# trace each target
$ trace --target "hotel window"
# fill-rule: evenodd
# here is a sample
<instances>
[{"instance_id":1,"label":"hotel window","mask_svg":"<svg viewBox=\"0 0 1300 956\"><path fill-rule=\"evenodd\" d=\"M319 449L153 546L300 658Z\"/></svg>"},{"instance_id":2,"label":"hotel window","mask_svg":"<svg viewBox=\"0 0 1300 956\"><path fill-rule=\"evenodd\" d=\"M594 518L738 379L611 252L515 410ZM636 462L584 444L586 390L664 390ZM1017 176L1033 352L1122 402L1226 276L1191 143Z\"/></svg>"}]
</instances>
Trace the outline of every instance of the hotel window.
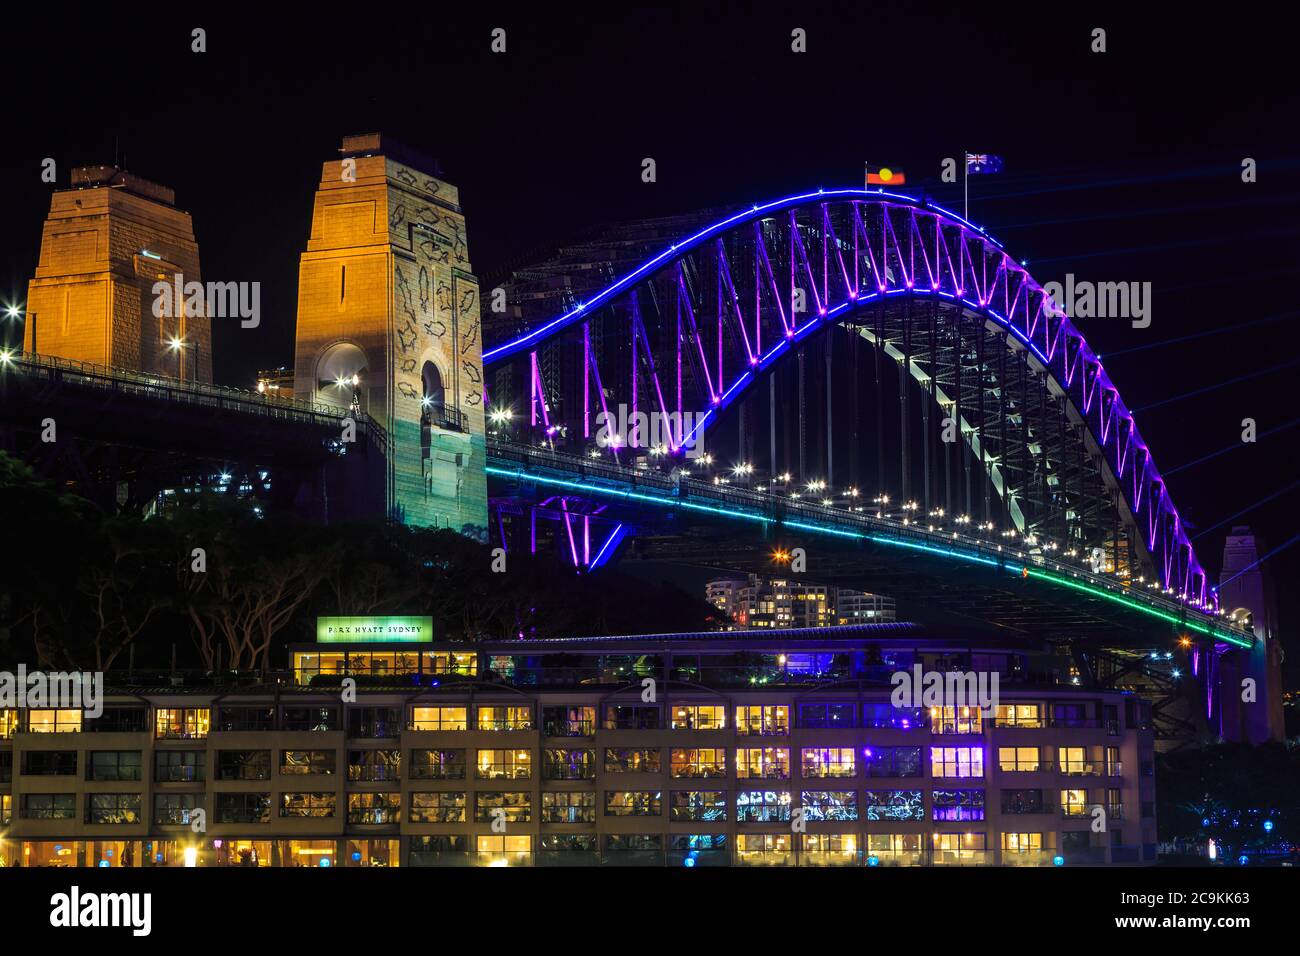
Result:
<instances>
[{"instance_id":1,"label":"hotel window","mask_svg":"<svg viewBox=\"0 0 1300 956\"><path fill-rule=\"evenodd\" d=\"M11 794L0 794L0 825L8 825L12 822L13 802L13 798Z\"/></svg>"},{"instance_id":2,"label":"hotel window","mask_svg":"<svg viewBox=\"0 0 1300 956\"><path fill-rule=\"evenodd\" d=\"M853 711L858 708L853 704L800 704L800 727L854 727Z\"/></svg>"},{"instance_id":3,"label":"hotel window","mask_svg":"<svg viewBox=\"0 0 1300 956\"><path fill-rule=\"evenodd\" d=\"M34 709L28 711L26 730L31 733L70 733L81 732L83 712L79 709Z\"/></svg>"},{"instance_id":4,"label":"hotel window","mask_svg":"<svg viewBox=\"0 0 1300 956\"><path fill-rule=\"evenodd\" d=\"M464 779L466 774L466 751L462 749L412 749L410 755L409 778L413 780L422 779L434 779L457 780Z\"/></svg>"},{"instance_id":5,"label":"hotel window","mask_svg":"<svg viewBox=\"0 0 1300 956\"><path fill-rule=\"evenodd\" d=\"M271 707L224 707L219 708L217 731L226 732L266 731L275 729L275 709Z\"/></svg>"},{"instance_id":6,"label":"hotel window","mask_svg":"<svg viewBox=\"0 0 1300 956\"><path fill-rule=\"evenodd\" d=\"M677 821L694 821L725 822L727 818L727 808L726 793L722 791L674 791L671 795L670 819Z\"/></svg>"},{"instance_id":7,"label":"hotel window","mask_svg":"<svg viewBox=\"0 0 1300 956\"><path fill-rule=\"evenodd\" d=\"M661 852L663 845L663 837L658 834L610 834L605 837L605 850L610 853L631 852Z\"/></svg>"},{"instance_id":8,"label":"hotel window","mask_svg":"<svg viewBox=\"0 0 1300 956\"><path fill-rule=\"evenodd\" d=\"M595 853L597 849L597 838L595 834L549 834L541 836L539 848L543 851L580 852Z\"/></svg>"},{"instance_id":9,"label":"hotel window","mask_svg":"<svg viewBox=\"0 0 1300 956\"><path fill-rule=\"evenodd\" d=\"M94 794L87 794L86 813L86 824L135 824L141 822L141 798L140 794L124 793Z\"/></svg>"},{"instance_id":10,"label":"hotel window","mask_svg":"<svg viewBox=\"0 0 1300 956\"><path fill-rule=\"evenodd\" d=\"M409 860L411 866L437 865L448 854L456 854L462 862L469 846L469 837L464 835L414 835L409 837Z\"/></svg>"},{"instance_id":11,"label":"hotel window","mask_svg":"<svg viewBox=\"0 0 1300 956\"><path fill-rule=\"evenodd\" d=\"M541 822L555 824L588 824L596 822L596 794L590 791L570 791L568 792L544 792L541 796Z\"/></svg>"},{"instance_id":12,"label":"hotel window","mask_svg":"<svg viewBox=\"0 0 1300 956\"><path fill-rule=\"evenodd\" d=\"M348 736L355 738L398 738L402 730L401 720L402 708L376 707L348 707Z\"/></svg>"},{"instance_id":13,"label":"hotel window","mask_svg":"<svg viewBox=\"0 0 1300 956\"><path fill-rule=\"evenodd\" d=\"M76 794L35 794L21 795L21 815L23 819L50 820L74 820L76 816Z\"/></svg>"},{"instance_id":14,"label":"hotel window","mask_svg":"<svg viewBox=\"0 0 1300 956\"><path fill-rule=\"evenodd\" d=\"M985 818L984 790L934 790L933 795L933 819L937 821L979 821Z\"/></svg>"},{"instance_id":15,"label":"hotel window","mask_svg":"<svg viewBox=\"0 0 1300 956\"><path fill-rule=\"evenodd\" d=\"M931 747L931 776L937 778L980 778L984 777L983 758L983 747Z\"/></svg>"},{"instance_id":16,"label":"hotel window","mask_svg":"<svg viewBox=\"0 0 1300 956\"><path fill-rule=\"evenodd\" d=\"M738 790L735 797L738 822L788 822L791 818L791 793L787 791Z\"/></svg>"},{"instance_id":17,"label":"hotel window","mask_svg":"<svg viewBox=\"0 0 1300 956\"><path fill-rule=\"evenodd\" d=\"M499 816L508 822L531 822L531 794L527 792L478 792L475 799L475 822L491 822Z\"/></svg>"},{"instance_id":18,"label":"hotel window","mask_svg":"<svg viewBox=\"0 0 1300 956\"><path fill-rule=\"evenodd\" d=\"M595 750L548 749L543 751L543 780L587 780L594 779L596 771Z\"/></svg>"},{"instance_id":19,"label":"hotel window","mask_svg":"<svg viewBox=\"0 0 1300 956\"><path fill-rule=\"evenodd\" d=\"M661 724L659 706L625 705L612 705L606 707L605 729L614 730L640 730L659 729Z\"/></svg>"},{"instance_id":20,"label":"hotel window","mask_svg":"<svg viewBox=\"0 0 1300 956\"><path fill-rule=\"evenodd\" d=\"M986 847L986 835L982 833L934 833L931 840L934 854L934 862L941 863L954 860L979 860L983 858Z\"/></svg>"},{"instance_id":21,"label":"hotel window","mask_svg":"<svg viewBox=\"0 0 1300 956\"><path fill-rule=\"evenodd\" d=\"M268 780L271 775L270 750L222 750L217 752L217 780Z\"/></svg>"},{"instance_id":22,"label":"hotel window","mask_svg":"<svg viewBox=\"0 0 1300 956\"><path fill-rule=\"evenodd\" d=\"M424 654L423 668L426 674L440 675L453 674L464 676L475 676L477 672L477 654L470 652L433 652Z\"/></svg>"},{"instance_id":23,"label":"hotel window","mask_svg":"<svg viewBox=\"0 0 1300 956\"><path fill-rule=\"evenodd\" d=\"M1094 724L1087 716L1087 705L1079 703L1075 704L1052 704L1052 726L1061 727L1079 728L1093 726Z\"/></svg>"},{"instance_id":24,"label":"hotel window","mask_svg":"<svg viewBox=\"0 0 1300 956\"><path fill-rule=\"evenodd\" d=\"M726 728L726 707L719 705L676 705L671 709L671 728L675 730L679 729L700 730L720 730Z\"/></svg>"},{"instance_id":25,"label":"hotel window","mask_svg":"<svg viewBox=\"0 0 1300 956\"><path fill-rule=\"evenodd\" d=\"M1062 813L1064 817L1080 817L1089 815L1089 808L1087 798L1087 791L1083 789L1062 789L1060 794Z\"/></svg>"},{"instance_id":26,"label":"hotel window","mask_svg":"<svg viewBox=\"0 0 1300 956\"><path fill-rule=\"evenodd\" d=\"M868 790L863 793L863 818L869 821L892 820L924 820L925 816L922 792L917 790Z\"/></svg>"},{"instance_id":27,"label":"hotel window","mask_svg":"<svg viewBox=\"0 0 1300 956\"><path fill-rule=\"evenodd\" d=\"M525 706L495 706L478 706L477 711L477 730L501 731L528 730L532 729L531 707Z\"/></svg>"},{"instance_id":28,"label":"hotel window","mask_svg":"<svg viewBox=\"0 0 1300 956\"><path fill-rule=\"evenodd\" d=\"M737 859L742 862L759 863L781 863L786 861L792 849L791 835L783 833L740 833L736 837Z\"/></svg>"},{"instance_id":29,"label":"hotel window","mask_svg":"<svg viewBox=\"0 0 1300 956\"><path fill-rule=\"evenodd\" d=\"M863 726L868 728L914 730L927 726L925 711L921 708L897 708L888 702L881 704L863 704Z\"/></svg>"},{"instance_id":30,"label":"hotel window","mask_svg":"<svg viewBox=\"0 0 1300 956\"><path fill-rule=\"evenodd\" d=\"M805 791L801 793L802 805L805 811L805 819L809 821L853 821L858 819L856 791Z\"/></svg>"},{"instance_id":31,"label":"hotel window","mask_svg":"<svg viewBox=\"0 0 1300 956\"><path fill-rule=\"evenodd\" d=\"M400 777L400 750L389 749L349 751L348 760L347 779L352 782L381 782L398 781Z\"/></svg>"},{"instance_id":32,"label":"hotel window","mask_svg":"<svg viewBox=\"0 0 1300 956\"><path fill-rule=\"evenodd\" d=\"M140 781L142 777L142 756L140 751L93 751L88 754L87 779L97 781Z\"/></svg>"},{"instance_id":33,"label":"hotel window","mask_svg":"<svg viewBox=\"0 0 1300 956\"><path fill-rule=\"evenodd\" d=\"M1040 751L1038 747L998 747L998 754L999 769L1004 772L1034 772L1044 769L1040 761Z\"/></svg>"},{"instance_id":34,"label":"hotel window","mask_svg":"<svg viewBox=\"0 0 1300 956\"><path fill-rule=\"evenodd\" d=\"M726 834L670 834L669 839L669 849L676 852L714 852L726 850L728 839Z\"/></svg>"},{"instance_id":35,"label":"hotel window","mask_svg":"<svg viewBox=\"0 0 1300 956\"><path fill-rule=\"evenodd\" d=\"M922 847L922 834L873 833L867 835L867 850L870 855L881 857L892 857L920 855Z\"/></svg>"},{"instance_id":36,"label":"hotel window","mask_svg":"<svg viewBox=\"0 0 1300 956\"><path fill-rule=\"evenodd\" d=\"M736 707L736 734L741 735L789 735L789 707L781 705L754 705Z\"/></svg>"},{"instance_id":37,"label":"hotel window","mask_svg":"<svg viewBox=\"0 0 1300 956\"><path fill-rule=\"evenodd\" d=\"M997 706L995 713L995 727L1018 727L1041 728L1043 723L1039 705L1035 704L1006 704Z\"/></svg>"},{"instance_id":38,"label":"hotel window","mask_svg":"<svg viewBox=\"0 0 1300 956\"><path fill-rule=\"evenodd\" d=\"M100 717L86 720L82 729L87 732L134 733L147 732L149 728L148 711L147 707L105 707Z\"/></svg>"},{"instance_id":39,"label":"hotel window","mask_svg":"<svg viewBox=\"0 0 1300 956\"><path fill-rule=\"evenodd\" d=\"M1044 848L1043 833L1013 833L1005 832L1000 836L1003 853L1040 853Z\"/></svg>"},{"instance_id":40,"label":"hotel window","mask_svg":"<svg viewBox=\"0 0 1300 956\"><path fill-rule=\"evenodd\" d=\"M200 782L206 779L206 753L202 751L162 751L155 751L155 774L154 778L156 782Z\"/></svg>"},{"instance_id":41,"label":"hotel window","mask_svg":"<svg viewBox=\"0 0 1300 956\"><path fill-rule=\"evenodd\" d=\"M412 707L410 729L414 731L462 731L467 729L467 707Z\"/></svg>"},{"instance_id":42,"label":"hotel window","mask_svg":"<svg viewBox=\"0 0 1300 956\"><path fill-rule=\"evenodd\" d=\"M802 777L810 778L853 777L856 771L854 748L803 748L801 752Z\"/></svg>"},{"instance_id":43,"label":"hotel window","mask_svg":"<svg viewBox=\"0 0 1300 956\"><path fill-rule=\"evenodd\" d=\"M738 779L764 779L785 780L790 778L790 750L784 747L770 747L766 748L740 748L736 750L736 775Z\"/></svg>"},{"instance_id":44,"label":"hotel window","mask_svg":"<svg viewBox=\"0 0 1300 956\"><path fill-rule=\"evenodd\" d=\"M328 707L314 706L312 707L284 707L282 714L282 726L284 730L298 732L319 732L336 731L341 729L338 707Z\"/></svg>"},{"instance_id":45,"label":"hotel window","mask_svg":"<svg viewBox=\"0 0 1300 956\"><path fill-rule=\"evenodd\" d=\"M0 739L11 739L18 731L20 727L20 712L15 709L2 709L0 712Z\"/></svg>"},{"instance_id":46,"label":"hotel window","mask_svg":"<svg viewBox=\"0 0 1300 956\"><path fill-rule=\"evenodd\" d=\"M605 796L604 816L662 816L662 795L660 791L606 791Z\"/></svg>"},{"instance_id":47,"label":"hotel window","mask_svg":"<svg viewBox=\"0 0 1300 956\"><path fill-rule=\"evenodd\" d=\"M1112 777L1122 776L1122 763L1120 757L1120 750L1116 747L1109 746L1105 748L1105 772L1107 776Z\"/></svg>"},{"instance_id":48,"label":"hotel window","mask_svg":"<svg viewBox=\"0 0 1300 956\"><path fill-rule=\"evenodd\" d=\"M265 824L271 821L271 802L269 793L216 793L216 818L218 823L249 824Z\"/></svg>"},{"instance_id":49,"label":"hotel window","mask_svg":"<svg viewBox=\"0 0 1300 956\"><path fill-rule=\"evenodd\" d=\"M856 858L858 843L857 834L806 834L802 835L802 849L804 853L811 856Z\"/></svg>"},{"instance_id":50,"label":"hotel window","mask_svg":"<svg viewBox=\"0 0 1300 956\"><path fill-rule=\"evenodd\" d=\"M280 775L332 775L336 773L336 752L332 750L285 750L281 752Z\"/></svg>"},{"instance_id":51,"label":"hotel window","mask_svg":"<svg viewBox=\"0 0 1300 956\"><path fill-rule=\"evenodd\" d=\"M410 809L408 823L466 823L467 808L466 793L448 791L446 792L411 792L410 797Z\"/></svg>"},{"instance_id":52,"label":"hotel window","mask_svg":"<svg viewBox=\"0 0 1300 956\"><path fill-rule=\"evenodd\" d=\"M22 754L22 773L27 776L66 776L75 775L77 771L77 751L27 751Z\"/></svg>"},{"instance_id":53,"label":"hotel window","mask_svg":"<svg viewBox=\"0 0 1300 956\"><path fill-rule=\"evenodd\" d=\"M476 755L476 780L506 779L525 780L532 778L531 751L523 749L479 749Z\"/></svg>"},{"instance_id":54,"label":"hotel window","mask_svg":"<svg viewBox=\"0 0 1300 956\"><path fill-rule=\"evenodd\" d=\"M900 747L872 747L864 748L864 760L866 775L871 778L912 777L921 777L923 773L920 747Z\"/></svg>"},{"instance_id":55,"label":"hotel window","mask_svg":"<svg viewBox=\"0 0 1300 956\"><path fill-rule=\"evenodd\" d=\"M1083 775L1090 775L1094 769L1087 759L1086 747L1058 747L1057 752L1057 759L1058 769L1062 774Z\"/></svg>"},{"instance_id":56,"label":"hotel window","mask_svg":"<svg viewBox=\"0 0 1300 956\"><path fill-rule=\"evenodd\" d=\"M348 793L348 824L376 825L395 824L400 822L401 794L394 792L379 792L375 793Z\"/></svg>"},{"instance_id":57,"label":"hotel window","mask_svg":"<svg viewBox=\"0 0 1300 956\"><path fill-rule=\"evenodd\" d=\"M1111 820L1123 820L1122 792L1120 788L1108 788L1106 792L1107 804L1107 808L1106 812ZM1112 835L1120 832L1117 830L1112 830Z\"/></svg>"},{"instance_id":58,"label":"hotel window","mask_svg":"<svg viewBox=\"0 0 1300 956\"><path fill-rule=\"evenodd\" d=\"M605 773L614 773L638 772L643 773L661 773L661 751L657 748L605 748Z\"/></svg>"},{"instance_id":59,"label":"hotel window","mask_svg":"<svg viewBox=\"0 0 1300 956\"><path fill-rule=\"evenodd\" d=\"M595 730L595 706L559 706L543 708L543 732L546 737L588 737L593 735Z\"/></svg>"},{"instance_id":60,"label":"hotel window","mask_svg":"<svg viewBox=\"0 0 1300 956\"><path fill-rule=\"evenodd\" d=\"M508 858L521 858L531 853L532 849L532 837L526 835L508 836L478 835L476 839L476 851L482 856L490 856Z\"/></svg>"},{"instance_id":61,"label":"hotel window","mask_svg":"<svg viewBox=\"0 0 1300 956\"><path fill-rule=\"evenodd\" d=\"M1036 814L1045 812L1043 791L1039 789L1003 789L1001 793L1001 808L1003 814Z\"/></svg>"},{"instance_id":62,"label":"hotel window","mask_svg":"<svg viewBox=\"0 0 1300 956\"><path fill-rule=\"evenodd\" d=\"M982 732L982 720L980 708L965 706L961 707L945 706L930 708L931 732L937 734L978 734Z\"/></svg>"},{"instance_id":63,"label":"hotel window","mask_svg":"<svg viewBox=\"0 0 1300 956\"><path fill-rule=\"evenodd\" d=\"M155 732L157 739L192 739L207 738L210 727L210 708L160 708L156 711L155 722Z\"/></svg>"},{"instance_id":64,"label":"hotel window","mask_svg":"<svg viewBox=\"0 0 1300 956\"><path fill-rule=\"evenodd\" d=\"M672 749L670 753L670 776L676 778L704 778L726 776L726 750L722 748L705 748L703 749Z\"/></svg>"},{"instance_id":65,"label":"hotel window","mask_svg":"<svg viewBox=\"0 0 1300 956\"><path fill-rule=\"evenodd\" d=\"M0 751L0 783L11 783L13 776L13 751Z\"/></svg>"},{"instance_id":66,"label":"hotel window","mask_svg":"<svg viewBox=\"0 0 1300 956\"><path fill-rule=\"evenodd\" d=\"M193 811L202 807L204 795L191 793L170 793L166 794L154 794L154 813L153 822L157 825L190 825Z\"/></svg>"},{"instance_id":67,"label":"hotel window","mask_svg":"<svg viewBox=\"0 0 1300 956\"><path fill-rule=\"evenodd\" d=\"M297 793L286 792L281 794L280 818L333 818L336 812L336 794L327 792Z\"/></svg>"}]
</instances>

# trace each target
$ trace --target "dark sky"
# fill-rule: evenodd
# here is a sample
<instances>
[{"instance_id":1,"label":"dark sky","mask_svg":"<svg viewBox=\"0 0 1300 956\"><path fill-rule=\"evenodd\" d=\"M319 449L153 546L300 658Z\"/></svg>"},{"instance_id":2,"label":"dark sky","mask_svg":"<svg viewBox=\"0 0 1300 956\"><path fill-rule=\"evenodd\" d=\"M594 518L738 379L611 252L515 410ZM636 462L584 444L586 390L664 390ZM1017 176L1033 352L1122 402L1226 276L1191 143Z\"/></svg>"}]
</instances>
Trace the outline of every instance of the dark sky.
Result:
<instances>
[{"instance_id":1,"label":"dark sky","mask_svg":"<svg viewBox=\"0 0 1300 956\"><path fill-rule=\"evenodd\" d=\"M1095 7L1071 14L966 3L961 12L903 4L754 6L695 3L649 12L621 3L587 9L537 3L526 13L481 4L458 20L443 6L316 5L282 20L265 5L247 13L64 12L9 28L4 46L8 115L0 200L0 297L20 302L35 264L50 186L39 181L41 159L55 157L62 187L73 165L114 162L175 189L179 205L193 215L205 279L261 281L263 321L259 330L220 327L215 348L218 380L247 387L256 368L291 363L298 254L305 248L315 181L346 133L383 130L440 159L445 178L460 186L475 271L488 274L600 222L768 199L816 186L860 185L863 162L889 163L960 211L960 188L936 183L941 161L968 148L1002 155L1005 173L972 180L971 213L1043 282L1064 278L1153 283L1152 325L1142 331L1116 319L1078 322L1102 355L1208 332L1192 340L1116 355L1105 363L1131 409L1296 359L1300 176L1300 97L1289 29L1258 7L1249 16ZM1260 432L1296 418L1294 365L1137 414L1140 427L1163 471L1240 440L1242 418L1256 418ZM1300 477L1298 427L1172 476L1173 497L1192 528L1211 525ZM1300 531L1298 488L1244 518L1276 546ZM1284 630L1297 629L1300 545L1271 561L1284 601ZM1216 570L1225 526L1197 542L1202 561ZM190 30L206 28L208 53L190 53ZM507 30L507 54L489 52L493 27ZM1107 53L1090 52L1092 28L1107 29ZM1244 157L1257 159L1259 182L1241 183ZM790 32L806 29L808 53L791 53ZM658 183L640 182L644 157L657 161Z\"/></svg>"}]
</instances>

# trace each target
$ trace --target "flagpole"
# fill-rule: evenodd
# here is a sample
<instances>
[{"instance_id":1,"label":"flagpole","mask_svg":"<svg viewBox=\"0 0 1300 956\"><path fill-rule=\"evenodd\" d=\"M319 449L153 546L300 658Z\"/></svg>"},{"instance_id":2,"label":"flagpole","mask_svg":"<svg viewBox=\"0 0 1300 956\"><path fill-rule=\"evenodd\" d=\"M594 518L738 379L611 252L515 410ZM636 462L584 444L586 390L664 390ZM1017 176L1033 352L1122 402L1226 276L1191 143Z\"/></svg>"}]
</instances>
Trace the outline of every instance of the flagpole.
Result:
<instances>
[{"instance_id":1,"label":"flagpole","mask_svg":"<svg viewBox=\"0 0 1300 956\"><path fill-rule=\"evenodd\" d=\"M963 218L969 222L968 203L969 202L968 195L969 163L967 159L967 155L963 148L962 152L964 173L963 177L964 187L964 195Z\"/></svg>"}]
</instances>

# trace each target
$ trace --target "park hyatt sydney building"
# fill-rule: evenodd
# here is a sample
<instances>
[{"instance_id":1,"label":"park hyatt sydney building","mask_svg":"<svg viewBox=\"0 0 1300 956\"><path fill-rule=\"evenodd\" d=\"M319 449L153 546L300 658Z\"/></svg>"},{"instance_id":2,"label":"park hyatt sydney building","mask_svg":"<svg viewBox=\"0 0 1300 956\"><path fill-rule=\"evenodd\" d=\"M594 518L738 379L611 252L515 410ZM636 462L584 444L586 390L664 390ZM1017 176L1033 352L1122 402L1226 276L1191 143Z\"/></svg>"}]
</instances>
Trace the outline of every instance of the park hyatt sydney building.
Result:
<instances>
[{"instance_id":1,"label":"park hyatt sydney building","mask_svg":"<svg viewBox=\"0 0 1300 956\"><path fill-rule=\"evenodd\" d=\"M703 633L513 641L473 645L417 641L331 641L291 648L291 669L255 684L199 682L179 676L108 675L104 715L92 721L77 710L6 711L0 715L0 863L6 866L921 865L1055 865L1149 863L1155 860L1153 743L1148 704L1123 691L1077 686L1067 659L943 638L906 623L736 633ZM890 674L918 665L929 671L999 672L1000 700L991 717L974 707L895 708L890 701ZM345 676L355 677L355 694L341 689Z\"/></svg>"}]
</instances>

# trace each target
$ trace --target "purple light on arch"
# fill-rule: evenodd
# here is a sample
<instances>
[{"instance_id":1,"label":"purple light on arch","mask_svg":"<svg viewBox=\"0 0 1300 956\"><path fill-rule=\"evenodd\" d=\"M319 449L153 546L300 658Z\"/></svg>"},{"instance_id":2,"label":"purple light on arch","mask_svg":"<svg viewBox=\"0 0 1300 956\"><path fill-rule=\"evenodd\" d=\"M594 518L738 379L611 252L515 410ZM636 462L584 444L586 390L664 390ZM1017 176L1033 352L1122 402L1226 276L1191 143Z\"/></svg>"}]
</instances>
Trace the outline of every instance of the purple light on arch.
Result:
<instances>
[{"instance_id":1,"label":"purple light on arch","mask_svg":"<svg viewBox=\"0 0 1300 956\"><path fill-rule=\"evenodd\" d=\"M885 208L910 206L913 223L919 211L956 230L956 235L936 228L934 249L919 244L932 292L991 316L1028 348L1060 382L1053 360L1063 350L1062 371L1067 392L1082 368L1085 372L1081 400L1086 427L1101 438L1102 447L1114 452L1115 479L1127 483L1126 468L1132 470L1134 519L1138 521L1147 484L1152 486L1145 526L1148 548L1161 566L1163 582L1188 598L1218 609L1218 598L1208 587L1208 580L1136 426L1126 429L1116 425L1133 420L1100 361L1066 315L1050 308L1042 321L1044 293L1022 265L1008 257L1002 244L975 224L936 203L880 189L851 188L800 193L754 206L709 225L660 253L580 305L509 342L483 353L486 365L526 349L631 288L669 262L742 223L753 222L802 205L822 204L824 217L828 200L853 203L855 230L864 228L858 212L862 204L879 203ZM862 251L872 261L879 294L906 294L915 286L891 217L885 216L882 240L883 264L868 241ZM780 349L749 363L749 371L729 389L720 380L710 410L698 419L691 440L735 396L737 386L767 367ZM889 289L885 266L891 261L891 249L907 288ZM1001 280L1008 320L989 307ZM780 346L787 348L802 337L806 329L787 328ZM990 282L987 255L994 250L1002 254ZM828 319L843 309L819 302L818 313ZM945 262L955 295L940 289ZM801 237L796 236L800 265L810 268ZM545 418L545 394L534 393L533 398ZM849 304L871 300L850 289ZM969 281L979 301L967 300L963 292ZM1043 352L1035 341L1038 325L1043 324ZM978 271L970 247L983 249ZM1017 310L1025 314L1025 329L1018 327ZM1098 407L1096 427L1087 418ZM955 239L958 256L952 257L950 245ZM909 244L914 269L916 246ZM1010 288L1014 277L1019 279L1013 296ZM1142 455L1130 454L1134 442ZM1028 297L1038 296L1036 310ZM1096 399L1109 393L1114 399Z\"/></svg>"}]
</instances>

